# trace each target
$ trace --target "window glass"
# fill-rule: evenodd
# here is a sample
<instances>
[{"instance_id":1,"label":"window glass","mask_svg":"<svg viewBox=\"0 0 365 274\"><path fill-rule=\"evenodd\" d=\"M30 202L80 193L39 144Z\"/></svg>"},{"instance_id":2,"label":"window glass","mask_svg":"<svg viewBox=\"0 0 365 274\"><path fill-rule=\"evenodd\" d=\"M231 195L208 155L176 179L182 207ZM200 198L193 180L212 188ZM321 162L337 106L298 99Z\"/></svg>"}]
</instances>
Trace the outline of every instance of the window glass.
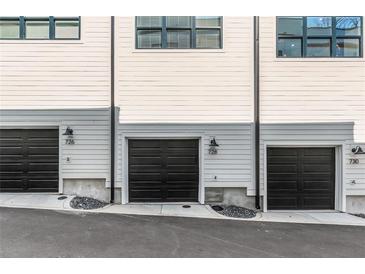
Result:
<instances>
[{"instance_id":1,"label":"window glass","mask_svg":"<svg viewBox=\"0 0 365 274\"><path fill-rule=\"evenodd\" d=\"M191 43L190 40L191 34L190 30L168 30L167 33L167 47L170 48L189 48L191 47Z\"/></svg>"},{"instance_id":2,"label":"window glass","mask_svg":"<svg viewBox=\"0 0 365 274\"><path fill-rule=\"evenodd\" d=\"M309 36L322 35L331 35L332 31L332 18L330 17L307 17L307 35Z\"/></svg>"},{"instance_id":3,"label":"window glass","mask_svg":"<svg viewBox=\"0 0 365 274\"><path fill-rule=\"evenodd\" d=\"M137 27L144 27L151 28L158 27L162 27L162 17L160 16L138 16L137 19Z\"/></svg>"},{"instance_id":4,"label":"window glass","mask_svg":"<svg viewBox=\"0 0 365 274\"><path fill-rule=\"evenodd\" d=\"M221 18L218 16L196 16L196 27L217 27L221 26Z\"/></svg>"},{"instance_id":5,"label":"window glass","mask_svg":"<svg viewBox=\"0 0 365 274\"><path fill-rule=\"evenodd\" d=\"M336 44L336 56L343 57L358 57L360 54L360 40L358 39L339 39L338 37Z\"/></svg>"},{"instance_id":6,"label":"window glass","mask_svg":"<svg viewBox=\"0 0 365 274\"><path fill-rule=\"evenodd\" d=\"M47 20L26 20L26 38L31 39L48 39L49 37L49 21Z\"/></svg>"},{"instance_id":7,"label":"window glass","mask_svg":"<svg viewBox=\"0 0 365 274\"><path fill-rule=\"evenodd\" d=\"M57 20L56 18L55 23L55 38L62 39L75 39L79 38L79 20Z\"/></svg>"},{"instance_id":8,"label":"window glass","mask_svg":"<svg viewBox=\"0 0 365 274\"><path fill-rule=\"evenodd\" d=\"M19 20L0 20L0 39L16 39L20 37L20 31L19 24Z\"/></svg>"},{"instance_id":9,"label":"window glass","mask_svg":"<svg viewBox=\"0 0 365 274\"><path fill-rule=\"evenodd\" d=\"M302 55L302 40L300 39L294 39L286 38L284 39L278 39L278 56L283 57L301 57Z\"/></svg>"},{"instance_id":10,"label":"window glass","mask_svg":"<svg viewBox=\"0 0 365 274\"><path fill-rule=\"evenodd\" d=\"M331 51L330 49L331 44L330 39L307 39L307 56L310 57L328 57L331 55Z\"/></svg>"},{"instance_id":11,"label":"window glass","mask_svg":"<svg viewBox=\"0 0 365 274\"><path fill-rule=\"evenodd\" d=\"M187 16L167 16L166 23L166 24L168 28L175 28L184 27L189 28L191 25L191 17Z\"/></svg>"},{"instance_id":12,"label":"window glass","mask_svg":"<svg viewBox=\"0 0 365 274\"><path fill-rule=\"evenodd\" d=\"M278 28L278 34L282 36L302 36L303 34L303 21L302 17L279 17L277 26Z\"/></svg>"},{"instance_id":13,"label":"window glass","mask_svg":"<svg viewBox=\"0 0 365 274\"><path fill-rule=\"evenodd\" d=\"M160 48L162 47L161 40L161 31L159 30L138 30L137 35L138 39L137 40L138 45L136 46L139 48Z\"/></svg>"},{"instance_id":14,"label":"window glass","mask_svg":"<svg viewBox=\"0 0 365 274\"><path fill-rule=\"evenodd\" d=\"M359 17L336 17L336 35L339 36L359 35L361 35L361 18Z\"/></svg>"},{"instance_id":15,"label":"window glass","mask_svg":"<svg viewBox=\"0 0 365 274\"><path fill-rule=\"evenodd\" d=\"M203 29L199 29L197 30L196 31L196 48L202 48L213 49L220 48L220 30L213 29L209 29L201 30Z\"/></svg>"}]
</instances>

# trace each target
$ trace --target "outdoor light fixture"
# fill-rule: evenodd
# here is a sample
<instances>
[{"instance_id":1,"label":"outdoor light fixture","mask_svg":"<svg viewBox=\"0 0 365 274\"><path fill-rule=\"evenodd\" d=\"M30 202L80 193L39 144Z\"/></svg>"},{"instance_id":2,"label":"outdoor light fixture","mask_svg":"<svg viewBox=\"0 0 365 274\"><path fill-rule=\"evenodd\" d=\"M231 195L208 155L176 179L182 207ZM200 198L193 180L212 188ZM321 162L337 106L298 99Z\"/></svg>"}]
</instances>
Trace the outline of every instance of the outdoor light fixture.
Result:
<instances>
[{"instance_id":1,"label":"outdoor light fixture","mask_svg":"<svg viewBox=\"0 0 365 274\"><path fill-rule=\"evenodd\" d=\"M67 127L65 133L64 131L63 135L68 136L73 136L73 130L69 127Z\"/></svg>"},{"instance_id":2,"label":"outdoor light fixture","mask_svg":"<svg viewBox=\"0 0 365 274\"><path fill-rule=\"evenodd\" d=\"M217 147L219 146L216 141L215 138L216 137L212 137L210 141L209 148L209 154L213 154L211 155L217 154L218 150L217 152Z\"/></svg>"},{"instance_id":3,"label":"outdoor light fixture","mask_svg":"<svg viewBox=\"0 0 365 274\"><path fill-rule=\"evenodd\" d=\"M360 146L356 146L355 148L352 148L352 152L355 154L365 154L365 153Z\"/></svg>"},{"instance_id":4,"label":"outdoor light fixture","mask_svg":"<svg viewBox=\"0 0 365 274\"><path fill-rule=\"evenodd\" d=\"M67 136L66 140L66 144L71 145L71 144L75 144L75 142L73 138L73 129L72 129L69 127L67 127L65 132L61 135Z\"/></svg>"}]
</instances>

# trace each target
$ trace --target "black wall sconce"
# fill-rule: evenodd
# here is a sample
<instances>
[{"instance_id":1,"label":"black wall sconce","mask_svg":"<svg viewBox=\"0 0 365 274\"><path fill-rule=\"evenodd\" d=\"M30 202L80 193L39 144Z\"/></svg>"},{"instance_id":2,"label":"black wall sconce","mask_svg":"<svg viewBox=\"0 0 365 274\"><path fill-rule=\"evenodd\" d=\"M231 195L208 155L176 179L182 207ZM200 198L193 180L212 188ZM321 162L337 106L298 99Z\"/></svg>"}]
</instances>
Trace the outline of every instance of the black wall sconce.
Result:
<instances>
[{"instance_id":1,"label":"black wall sconce","mask_svg":"<svg viewBox=\"0 0 365 274\"><path fill-rule=\"evenodd\" d=\"M365 154L365 153L360 146L356 146L355 148L352 148L352 152L355 154Z\"/></svg>"},{"instance_id":2,"label":"black wall sconce","mask_svg":"<svg viewBox=\"0 0 365 274\"><path fill-rule=\"evenodd\" d=\"M216 141L215 138L216 137L212 137L210 141L209 148L209 154L210 154L214 155L218 153L217 148L218 146L219 148L219 146Z\"/></svg>"},{"instance_id":3,"label":"black wall sconce","mask_svg":"<svg viewBox=\"0 0 365 274\"><path fill-rule=\"evenodd\" d=\"M61 135L67 136L66 140L66 144L72 145L70 144L75 144L75 142L73 138L74 137L73 134L73 129L72 129L69 127L67 127L65 132Z\"/></svg>"}]
</instances>

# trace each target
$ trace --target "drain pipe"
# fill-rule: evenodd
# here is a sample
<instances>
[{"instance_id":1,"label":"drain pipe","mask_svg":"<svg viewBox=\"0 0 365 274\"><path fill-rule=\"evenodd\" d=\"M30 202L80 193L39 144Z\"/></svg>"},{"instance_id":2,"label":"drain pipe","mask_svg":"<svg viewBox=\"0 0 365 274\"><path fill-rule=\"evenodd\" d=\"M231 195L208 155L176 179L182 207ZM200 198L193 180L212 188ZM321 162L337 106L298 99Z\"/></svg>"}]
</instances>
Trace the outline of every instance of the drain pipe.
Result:
<instances>
[{"instance_id":1,"label":"drain pipe","mask_svg":"<svg viewBox=\"0 0 365 274\"><path fill-rule=\"evenodd\" d=\"M259 87L260 82L259 57L259 16L254 16L254 114L255 136L255 203L256 209L260 209L260 96L259 98L260 85Z\"/></svg>"},{"instance_id":2,"label":"drain pipe","mask_svg":"<svg viewBox=\"0 0 365 274\"><path fill-rule=\"evenodd\" d=\"M111 151L111 157L110 180L110 203L114 203L115 199L115 175L114 177L115 171L115 113L114 90L114 80L115 82L114 73L115 73L114 68L114 59L115 41L114 43L115 37L115 20L114 16L111 16L111 95L110 93L111 99L111 105L110 110L111 114L110 119L110 131L111 137L110 141L111 143L110 147Z\"/></svg>"}]
</instances>

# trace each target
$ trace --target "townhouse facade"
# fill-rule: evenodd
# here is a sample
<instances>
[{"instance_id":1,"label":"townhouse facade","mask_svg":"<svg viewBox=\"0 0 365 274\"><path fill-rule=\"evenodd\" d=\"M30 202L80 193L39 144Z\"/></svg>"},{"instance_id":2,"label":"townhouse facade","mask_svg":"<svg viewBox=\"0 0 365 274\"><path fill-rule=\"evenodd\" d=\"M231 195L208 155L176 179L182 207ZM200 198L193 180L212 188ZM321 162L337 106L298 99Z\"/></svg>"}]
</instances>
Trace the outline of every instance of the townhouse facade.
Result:
<instances>
[{"instance_id":1,"label":"townhouse facade","mask_svg":"<svg viewBox=\"0 0 365 274\"><path fill-rule=\"evenodd\" d=\"M341 17L242 17L196 16L82 17L0 18L0 143L0 192L50 192L91 196L103 200L124 203L226 203L265 210L335 210L353 212L365 212L365 154L360 153L365 150L365 65L363 37L363 16Z\"/></svg>"}]
</instances>

